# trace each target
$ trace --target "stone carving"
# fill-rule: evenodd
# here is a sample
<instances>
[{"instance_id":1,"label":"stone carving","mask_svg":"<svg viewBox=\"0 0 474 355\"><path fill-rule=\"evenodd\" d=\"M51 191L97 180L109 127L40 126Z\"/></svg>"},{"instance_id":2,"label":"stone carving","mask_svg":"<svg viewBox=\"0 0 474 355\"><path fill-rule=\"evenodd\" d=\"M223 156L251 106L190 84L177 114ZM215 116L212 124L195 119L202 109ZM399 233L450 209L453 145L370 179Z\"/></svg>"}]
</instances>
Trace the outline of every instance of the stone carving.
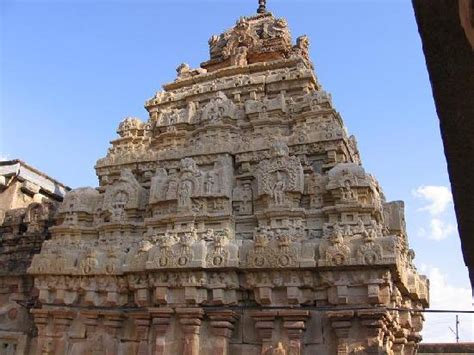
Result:
<instances>
[{"instance_id":1,"label":"stone carving","mask_svg":"<svg viewBox=\"0 0 474 355\"><path fill-rule=\"evenodd\" d=\"M158 243L159 249L158 253L155 254L153 258L154 264L160 267L165 267L173 264L175 256L171 248L177 241L177 236L170 233L166 233L162 238L160 238Z\"/></svg>"},{"instance_id":2,"label":"stone carving","mask_svg":"<svg viewBox=\"0 0 474 355\"><path fill-rule=\"evenodd\" d=\"M131 137L135 137L139 135L139 132L144 130L145 129L145 125L140 119L133 117L128 117L122 121L119 126L117 130L117 133L123 138Z\"/></svg>"},{"instance_id":3,"label":"stone carving","mask_svg":"<svg viewBox=\"0 0 474 355\"><path fill-rule=\"evenodd\" d=\"M195 161L191 158L183 158L180 163L179 172L169 175L165 168L158 168L155 175L151 180L150 196L149 200L150 204L161 204L160 212L163 213L163 202L176 201L176 205L179 210L184 213L194 212L195 213L203 213L205 206L204 199L211 197L215 198L222 197L230 198L230 188L229 183L231 179L231 168L229 159L220 156L213 164L211 168L205 171L198 167ZM225 203L214 199L207 204L207 210L226 210Z\"/></svg>"},{"instance_id":4,"label":"stone carving","mask_svg":"<svg viewBox=\"0 0 474 355\"><path fill-rule=\"evenodd\" d=\"M41 256L35 256L32 261L29 272L35 272L41 274L48 274L61 273L66 272L74 263L74 259L69 261L57 246L52 248L45 248L45 250Z\"/></svg>"},{"instance_id":5,"label":"stone carving","mask_svg":"<svg viewBox=\"0 0 474 355\"><path fill-rule=\"evenodd\" d=\"M126 268L131 271L132 270L144 270L148 259L148 253L153 246L148 240L143 240L139 242L137 247L130 250L129 254L126 259Z\"/></svg>"},{"instance_id":6,"label":"stone carving","mask_svg":"<svg viewBox=\"0 0 474 355\"><path fill-rule=\"evenodd\" d=\"M324 91L316 91L308 93L304 97L302 103L294 104L293 112L301 112L305 110L309 110L311 112L317 112L331 105L332 101L331 95Z\"/></svg>"},{"instance_id":7,"label":"stone carving","mask_svg":"<svg viewBox=\"0 0 474 355\"><path fill-rule=\"evenodd\" d=\"M238 204L238 214L243 215L251 215L253 212L253 205L254 195L251 183L245 182L235 188L233 192L233 201Z\"/></svg>"},{"instance_id":8,"label":"stone carving","mask_svg":"<svg viewBox=\"0 0 474 355\"><path fill-rule=\"evenodd\" d=\"M304 58L309 61L309 49L310 43L309 38L305 35L304 35L297 38L296 44L293 48L294 54L292 55L298 55Z\"/></svg>"},{"instance_id":9,"label":"stone carving","mask_svg":"<svg viewBox=\"0 0 474 355\"><path fill-rule=\"evenodd\" d=\"M281 342L278 342L277 347L272 350L271 354L274 355L286 355L287 353Z\"/></svg>"},{"instance_id":10,"label":"stone carving","mask_svg":"<svg viewBox=\"0 0 474 355\"><path fill-rule=\"evenodd\" d=\"M196 162L191 158L186 158L181 161L181 167L179 177L179 182L177 186L177 191L178 207L185 209L191 209L191 197L194 195L199 195L201 192L201 185L202 175L201 171L197 167Z\"/></svg>"},{"instance_id":11,"label":"stone carving","mask_svg":"<svg viewBox=\"0 0 474 355\"><path fill-rule=\"evenodd\" d=\"M27 232L32 233L36 233L41 232L45 229L47 221L48 221L52 218L53 205L50 203L32 203L27 207L24 222L28 224Z\"/></svg>"},{"instance_id":12,"label":"stone carving","mask_svg":"<svg viewBox=\"0 0 474 355\"><path fill-rule=\"evenodd\" d=\"M302 193L304 185L303 178L303 172L301 164L297 158L293 156L289 156L289 151L287 145L281 142L277 142L273 144L271 151L271 159L260 162L258 168L258 195L269 195L272 200L270 204L276 206L282 206L286 204L287 197L287 192L291 192Z\"/></svg>"},{"instance_id":13,"label":"stone carving","mask_svg":"<svg viewBox=\"0 0 474 355\"><path fill-rule=\"evenodd\" d=\"M108 217L111 222L124 222L127 218L127 209L141 209L143 206L145 196L145 192L143 188L129 169L123 169L118 181L113 184L108 186L105 193L103 211L107 213Z\"/></svg>"},{"instance_id":14,"label":"stone carving","mask_svg":"<svg viewBox=\"0 0 474 355\"><path fill-rule=\"evenodd\" d=\"M237 21L235 28L235 32L230 35L222 49L222 53L224 58L229 57L238 53L238 49L244 47L247 51L249 47L253 47L257 42L257 38L255 33L251 31L251 27L249 22L246 18L242 18Z\"/></svg>"},{"instance_id":15,"label":"stone carving","mask_svg":"<svg viewBox=\"0 0 474 355\"><path fill-rule=\"evenodd\" d=\"M63 218L63 224L68 225L76 225L82 222L86 222L91 218L86 217L94 214L96 207L99 202L99 193L97 190L90 188L81 188L79 189L73 190L66 194L64 201L58 210L58 212Z\"/></svg>"},{"instance_id":16,"label":"stone carving","mask_svg":"<svg viewBox=\"0 0 474 355\"><path fill-rule=\"evenodd\" d=\"M221 267L238 266L238 247L231 242L230 237L230 230L225 230L222 232L215 232L211 230L208 232L207 237L211 239L211 244L212 245L208 246L206 258L206 267Z\"/></svg>"},{"instance_id":17,"label":"stone carving","mask_svg":"<svg viewBox=\"0 0 474 355\"><path fill-rule=\"evenodd\" d=\"M363 244L359 248L357 252L357 256L360 263L368 265L372 265L377 263L382 260L382 252L383 254L382 247L376 241L377 235L377 231L373 228L368 231L362 231L363 239Z\"/></svg>"},{"instance_id":18,"label":"stone carving","mask_svg":"<svg viewBox=\"0 0 474 355\"><path fill-rule=\"evenodd\" d=\"M86 255L84 259L80 262L80 269L83 274L90 274L96 271L97 267L99 266L98 255L96 251L94 250L90 250Z\"/></svg>"},{"instance_id":19,"label":"stone carving","mask_svg":"<svg viewBox=\"0 0 474 355\"><path fill-rule=\"evenodd\" d=\"M343 236L343 232L339 224L334 224L333 229L327 237L329 244L325 249L323 247L319 253L324 256L324 259L319 262L323 265L336 266L346 265L351 262L350 257L351 249L346 244Z\"/></svg>"},{"instance_id":20,"label":"stone carving","mask_svg":"<svg viewBox=\"0 0 474 355\"><path fill-rule=\"evenodd\" d=\"M247 115L255 115L259 119L268 119L270 115L281 114L287 111L285 96L282 93L273 99L264 98L263 100L247 100L245 103L245 108Z\"/></svg>"},{"instance_id":21,"label":"stone carving","mask_svg":"<svg viewBox=\"0 0 474 355\"><path fill-rule=\"evenodd\" d=\"M195 237L194 239L195 236L189 233L185 233L187 234L182 235L179 240L179 248L177 253L176 254L176 264L180 266L185 266L192 261L192 260L194 256L194 250L193 252L192 247Z\"/></svg>"},{"instance_id":22,"label":"stone carving","mask_svg":"<svg viewBox=\"0 0 474 355\"><path fill-rule=\"evenodd\" d=\"M179 236L170 232L158 237L158 245L150 250L149 260L146 264L147 269L162 268L190 267L194 265L198 265L202 266L205 246L204 245L204 241L199 240L195 230L190 230L192 231L181 233Z\"/></svg>"},{"instance_id":23,"label":"stone carving","mask_svg":"<svg viewBox=\"0 0 474 355\"><path fill-rule=\"evenodd\" d=\"M226 118L233 119L237 118L237 108L232 100L228 99L226 95L222 92L218 92L215 98L211 99L209 103L204 107L202 113L201 120L210 123L217 123Z\"/></svg>"},{"instance_id":24,"label":"stone carving","mask_svg":"<svg viewBox=\"0 0 474 355\"><path fill-rule=\"evenodd\" d=\"M191 76L191 70L188 64L184 63L180 64L182 65L179 65L177 69L176 69L178 76L179 79L183 79L188 78Z\"/></svg>"},{"instance_id":25,"label":"stone carving","mask_svg":"<svg viewBox=\"0 0 474 355\"><path fill-rule=\"evenodd\" d=\"M294 267L298 265L298 249L294 241L290 231L286 231L278 230L274 231L267 228L262 229L256 229L254 236L254 246L248 253L246 266L251 267L265 267L269 268L280 267Z\"/></svg>"}]
</instances>

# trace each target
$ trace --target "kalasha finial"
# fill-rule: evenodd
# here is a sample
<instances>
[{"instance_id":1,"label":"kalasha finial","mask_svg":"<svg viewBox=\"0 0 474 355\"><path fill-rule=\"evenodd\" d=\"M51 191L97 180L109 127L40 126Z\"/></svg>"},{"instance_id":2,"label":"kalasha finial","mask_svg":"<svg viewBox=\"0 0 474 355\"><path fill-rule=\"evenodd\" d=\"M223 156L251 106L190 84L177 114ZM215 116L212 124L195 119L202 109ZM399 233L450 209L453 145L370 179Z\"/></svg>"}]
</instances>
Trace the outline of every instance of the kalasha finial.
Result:
<instances>
[{"instance_id":1,"label":"kalasha finial","mask_svg":"<svg viewBox=\"0 0 474 355\"><path fill-rule=\"evenodd\" d=\"M266 0L259 0L259 7L257 11L257 13L262 14L267 13L266 6Z\"/></svg>"}]
</instances>

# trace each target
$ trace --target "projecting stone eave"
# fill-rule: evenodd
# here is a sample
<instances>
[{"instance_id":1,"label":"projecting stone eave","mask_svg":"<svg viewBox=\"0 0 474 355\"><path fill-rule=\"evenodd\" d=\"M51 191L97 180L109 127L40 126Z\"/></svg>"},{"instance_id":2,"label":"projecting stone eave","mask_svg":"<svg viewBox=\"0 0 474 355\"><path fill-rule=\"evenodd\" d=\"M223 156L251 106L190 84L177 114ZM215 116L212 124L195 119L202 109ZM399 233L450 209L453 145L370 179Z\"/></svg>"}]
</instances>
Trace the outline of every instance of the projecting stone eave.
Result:
<instances>
[{"instance_id":1,"label":"projecting stone eave","mask_svg":"<svg viewBox=\"0 0 474 355\"><path fill-rule=\"evenodd\" d=\"M290 58L275 59L275 60L259 62L246 65L236 65L222 68L213 72L208 72L200 73L192 77L184 78L178 78L173 82L165 84L162 86L165 91L170 91L192 85L227 77L238 75L247 75L254 74L276 69L295 67L297 66L309 69L314 69L303 57L296 55ZM315 77L315 84L317 81Z\"/></svg>"},{"instance_id":2,"label":"projecting stone eave","mask_svg":"<svg viewBox=\"0 0 474 355\"><path fill-rule=\"evenodd\" d=\"M67 191L71 190L71 188L65 185L60 182L19 159L13 159L15 160L0 161L0 177L5 178L5 183L7 179L16 178L22 181L26 181L35 184L47 194L51 195L52 198L61 201Z\"/></svg>"},{"instance_id":3,"label":"projecting stone eave","mask_svg":"<svg viewBox=\"0 0 474 355\"><path fill-rule=\"evenodd\" d=\"M307 62L302 56L295 55L291 58L252 64L245 66L233 66L220 69L211 73L200 73L189 77L178 79L173 82L162 85L164 91L158 91L155 96L149 99L145 103L145 109L149 112L159 106L174 102L174 91L188 87L190 88L194 85L202 84L229 77L238 76L252 75L260 73L263 75L271 71L286 68L299 67L307 70L307 76L310 83L314 86L314 90L323 90L314 72L312 65ZM195 92L194 96L199 96L207 92ZM193 95L189 92L186 98L191 98ZM245 83L246 86L254 83Z\"/></svg>"}]
</instances>

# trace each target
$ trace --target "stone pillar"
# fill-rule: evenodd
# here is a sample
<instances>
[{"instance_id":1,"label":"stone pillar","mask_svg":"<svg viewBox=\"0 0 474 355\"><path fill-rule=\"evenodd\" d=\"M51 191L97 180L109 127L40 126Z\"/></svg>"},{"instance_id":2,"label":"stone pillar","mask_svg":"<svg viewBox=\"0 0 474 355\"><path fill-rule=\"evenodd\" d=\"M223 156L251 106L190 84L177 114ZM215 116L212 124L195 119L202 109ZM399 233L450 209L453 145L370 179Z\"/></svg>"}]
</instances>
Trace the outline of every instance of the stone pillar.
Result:
<instances>
[{"instance_id":1,"label":"stone pillar","mask_svg":"<svg viewBox=\"0 0 474 355\"><path fill-rule=\"evenodd\" d=\"M278 314L278 311L269 310L267 311L255 311L250 313L251 317L255 320L255 327L256 329L262 344L261 353L262 355L267 353L272 347L272 341L273 331L275 327L275 319Z\"/></svg>"},{"instance_id":2,"label":"stone pillar","mask_svg":"<svg viewBox=\"0 0 474 355\"><path fill-rule=\"evenodd\" d=\"M136 327L139 344L138 348L137 355L149 355L148 346L149 333L150 323L150 314L145 311L141 312L131 313L130 317L134 319L134 322Z\"/></svg>"},{"instance_id":3,"label":"stone pillar","mask_svg":"<svg viewBox=\"0 0 474 355\"><path fill-rule=\"evenodd\" d=\"M418 348L418 344L421 342L422 338L420 334L418 333L412 333L408 335L407 340L404 351L404 355L413 355L417 353Z\"/></svg>"},{"instance_id":4,"label":"stone pillar","mask_svg":"<svg viewBox=\"0 0 474 355\"><path fill-rule=\"evenodd\" d=\"M116 338L118 337L120 329L121 329L124 318L125 318L122 312L118 311L104 311L106 312L101 312L101 314L104 318L103 324L106 331L111 337Z\"/></svg>"},{"instance_id":5,"label":"stone pillar","mask_svg":"<svg viewBox=\"0 0 474 355\"><path fill-rule=\"evenodd\" d=\"M200 346L199 341L199 336L201 323L204 313L202 308L177 308L176 313L179 319L184 335L184 343L182 353L184 355L199 355Z\"/></svg>"},{"instance_id":6,"label":"stone pillar","mask_svg":"<svg viewBox=\"0 0 474 355\"><path fill-rule=\"evenodd\" d=\"M395 337L394 342L392 347L394 355L405 355L405 346L407 343L407 331L403 329L399 330L395 332Z\"/></svg>"},{"instance_id":7,"label":"stone pillar","mask_svg":"<svg viewBox=\"0 0 474 355\"><path fill-rule=\"evenodd\" d=\"M306 321L310 316L309 311L299 310L293 310L290 309L286 310L282 310L277 313L283 318L283 325L288 335L289 340L289 344L288 355L300 355L302 352L302 341L303 339Z\"/></svg>"},{"instance_id":8,"label":"stone pillar","mask_svg":"<svg viewBox=\"0 0 474 355\"><path fill-rule=\"evenodd\" d=\"M413 326L411 334L407 338L408 341L405 347L405 354L408 355L416 354L418 348L418 344L421 342L422 338L420 334L424 318L423 314L419 312L412 312L411 315L412 324Z\"/></svg>"},{"instance_id":9,"label":"stone pillar","mask_svg":"<svg viewBox=\"0 0 474 355\"><path fill-rule=\"evenodd\" d=\"M84 318L84 323L86 327L86 334L88 338L93 335L95 334L98 323L98 320L99 316L98 311L92 310L85 310L81 312L81 314Z\"/></svg>"},{"instance_id":10,"label":"stone pillar","mask_svg":"<svg viewBox=\"0 0 474 355\"><path fill-rule=\"evenodd\" d=\"M212 353L214 355L228 355L229 349L229 341L232 335L232 332L234 328L234 322L238 319L238 315L234 311L228 310L214 310L206 312L210 320L211 331L215 338Z\"/></svg>"},{"instance_id":11,"label":"stone pillar","mask_svg":"<svg viewBox=\"0 0 474 355\"><path fill-rule=\"evenodd\" d=\"M52 333L55 339L54 344L55 352L60 353L66 353L67 349L67 333L72 322L75 317L74 312L63 309L55 309L50 312L53 318L53 329Z\"/></svg>"},{"instance_id":12,"label":"stone pillar","mask_svg":"<svg viewBox=\"0 0 474 355\"><path fill-rule=\"evenodd\" d=\"M174 311L170 308L150 308L148 309L152 319L152 324L155 335L154 347L153 352L154 355L164 355L166 350L166 334L169 328L170 324Z\"/></svg>"},{"instance_id":13,"label":"stone pillar","mask_svg":"<svg viewBox=\"0 0 474 355\"><path fill-rule=\"evenodd\" d=\"M110 352L114 354L118 352L118 347L120 330L122 327L123 321L125 317L122 312L118 311L107 311L100 314L104 317L103 324L106 332L110 337L114 339L114 348Z\"/></svg>"},{"instance_id":14,"label":"stone pillar","mask_svg":"<svg viewBox=\"0 0 474 355\"><path fill-rule=\"evenodd\" d=\"M349 353L348 345L349 339L349 332L352 326L352 322L354 315L353 311L340 310L342 311L331 311L327 312L327 316L331 323L331 325L334 330L336 334L337 340L337 355L348 355Z\"/></svg>"},{"instance_id":15,"label":"stone pillar","mask_svg":"<svg viewBox=\"0 0 474 355\"><path fill-rule=\"evenodd\" d=\"M32 309L31 312L34 318L34 321L38 331L37 345L36 352L37 355L46 355L53 354L54 348L52 343L52 339L48 331L49 315L49 311L44 309Z\"/></svg>"},{"instance_id":16,"label":"stone pillar","mask_svg":"<svg viewBox=\"0 0 474 355\"><path fill-rule=\"evenodd\" d=\"M372 309L370 310L362 310L357 312L358 317L361 319L360 324L366 328L367 332L367 343L366 354L382 354L384 347L384 335L386 328L386 319L390 317L389 313L383 309Z\"/></svg>"}]
</instances>

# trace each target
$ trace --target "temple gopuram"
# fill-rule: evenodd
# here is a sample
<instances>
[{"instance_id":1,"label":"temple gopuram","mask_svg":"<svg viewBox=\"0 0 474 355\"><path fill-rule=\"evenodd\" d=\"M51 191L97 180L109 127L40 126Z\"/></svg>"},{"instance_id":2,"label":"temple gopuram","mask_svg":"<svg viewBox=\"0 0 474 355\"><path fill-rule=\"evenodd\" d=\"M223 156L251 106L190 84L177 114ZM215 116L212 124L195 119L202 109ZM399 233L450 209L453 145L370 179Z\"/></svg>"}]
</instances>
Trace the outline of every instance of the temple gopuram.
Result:
<instances>
[{"instance_id":1,"label":"temple gopuram","mask_svg":"<svg viewBox=\"0 0 474 355\"><path fill-rule=\"evenodd\" d=\"M0 303L0 342L14 354L212 354L217 355L416 354L423 322L422 310L428 306L428 279L418 274L413 262L414 252L408 247L403 201L387 202L378 181L363 169L355 137L349 136L339 113L333 107L330 96L319 84L309 54L309 39L304 35L293 41L286 21L268 12L262 0L256 16L240 18L230 30L209 39L210 58L196 70L183 63L177 69L177 78L145 102L149 118L145 121L130 116L121 122L107 155L95 164L100 187L75 189L66 194L62 203L50 206L38 228L18 227L6 211L7 224L0 227L0 249L5 237L29 232L48 235L26 271L35 284L20 292L24 329L22 353L9 333L9 320Z\"/></svg>"}]
</instances>

